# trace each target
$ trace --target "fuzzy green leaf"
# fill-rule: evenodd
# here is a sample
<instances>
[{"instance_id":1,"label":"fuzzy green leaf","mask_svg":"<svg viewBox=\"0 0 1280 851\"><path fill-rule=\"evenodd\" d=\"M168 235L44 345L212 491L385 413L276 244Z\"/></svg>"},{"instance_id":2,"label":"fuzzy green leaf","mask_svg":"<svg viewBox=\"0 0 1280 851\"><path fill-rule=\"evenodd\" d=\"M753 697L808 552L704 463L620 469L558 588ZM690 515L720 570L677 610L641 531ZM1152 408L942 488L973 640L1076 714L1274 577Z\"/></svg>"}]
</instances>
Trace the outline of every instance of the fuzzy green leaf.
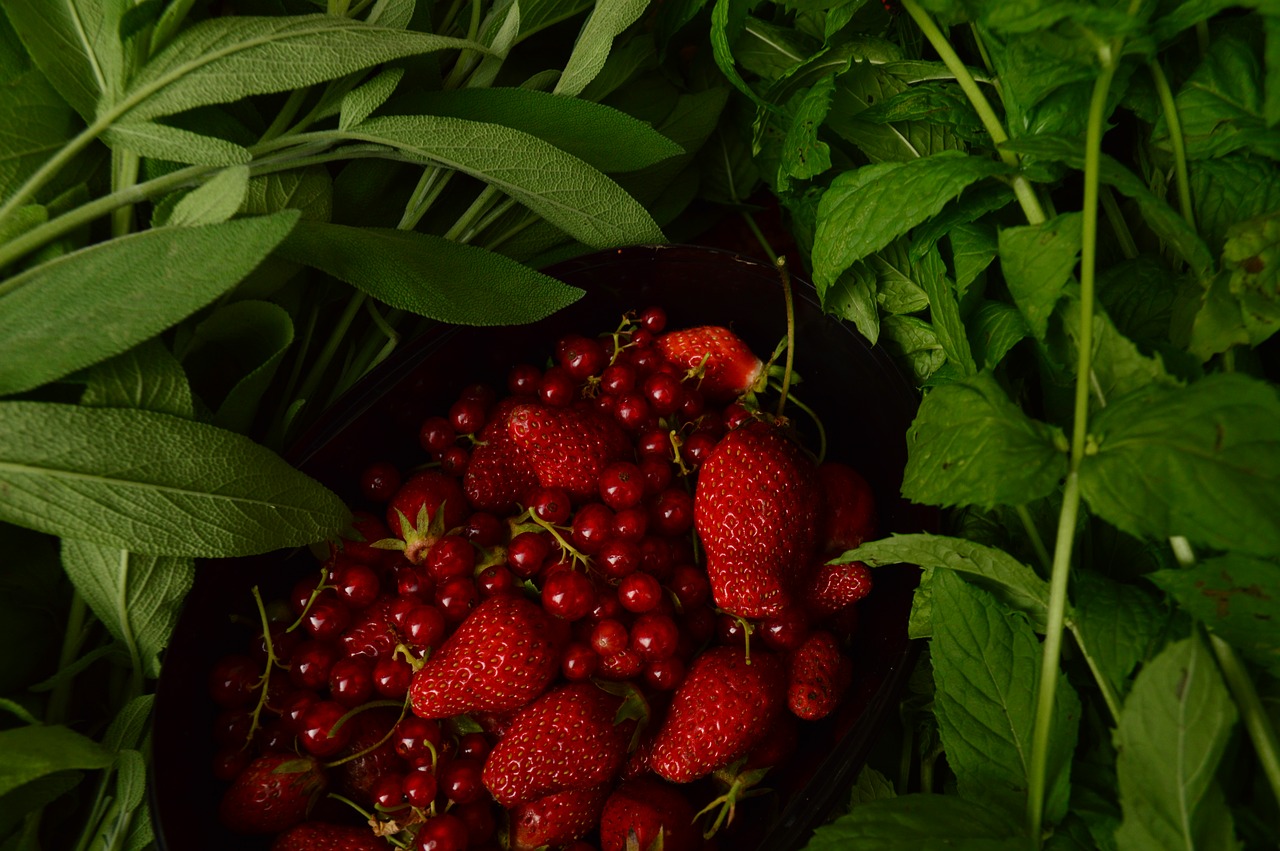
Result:
<instances>
[{"instance_id":1,"label":"fuzzy green leaf","mask_svg":"<svg viewBox=\"0 0 1280 851\"><path fill-rule=\"evenodd\" d=\"M33 68L16 79L0 86L0 199L8 198L49 156L54 154L74 133L76 121L75 114L39 72Z\"/></svg>"},{"instance_id":2,"label":"fuzzy green leaf","mask_svg":"<svg viewBox=\"0 0 1280 851\"><path fill-rule=\"evenodd\" d=\"M342 98L338 125L340 129L345 130L364 121L391 97L404 74L404 68L389 68L382 71L365 83L349 92Z\"/></svg>"},{"instance_id":3,"label":"fuzzy green leaf","mask_svg":"<svg viewBox=\"0 0 1280 851\"><path fill-rule=\"evenodd\" d=\"M282 256L313 266L352 285L391 306L449 323L472 325L521 324L538 320L577 300L582 292L497 254L427 234L389 229L361 228L303 222L281 248Z\"/></svg>"},{"instance_id":4,"label":"fuzzy green leaf","mask_svg":"<svg viewBox=\"0 0 1280 851\"><path fill-rule=\"evenodd\" d=\"M901 493L913 501L944 506L971 505L990 507L999 504L1021 505L1052 493L1066 472L1065 441L1059 429L1028 417L1010 400L1001 386L988 373L981 373L935 389L926 396L908 434L909 455Z\"/></svg>"},{"instance_id":5,"label":"fuzzy green leaf","mask_svg":"<svg viewBox=\"0 0 1280 851\"><path fill-rule=\"evenodd\" d=\"M1217 374L1182 388L1153 385L1114 399L1096 417L1091 426L1091 445L1080 468L1081 491L1093 510L1114 525L1134 535L1161 538L1179 535L1213 547L1260 555L1280 553L1280 403L1273 387L1237 374Z\"/></svg>"},{"instance_id":6,"label":"fuzzy green leaf","mask_svg":"<svg viewBox=\"0 0 1280 851\"><path fill-rule=\"evenodd\" d=\"M0 285L0 394L14 393L36 387L121 352L157 334L220 296L252 270L290 231L298 214L288 212L192 228L160 228L105 242L68 254L19 274Z\"/></svg>"},{"instance_id":7,"label":"fuzzy green leaf","mask_svg":"<svg viewBox=\"0 0 1280 851\"><path fill-rule=\"evenodd\" d=\"M193 190L177 202L166 220L165 225L188 227L216 224L227 221L239 210L247 194L250 175L249 166L241 165L225 169L203 185Z\"/></svg>"},{"instance_id":8,"label":"fuzzy green leaf","mask_svg":"<svg viewBox=\"0 0 1280 851\"><path fill-rule=\"evenodd\" d=\"M114 755L96 742L63 726L45 726L30 725L0 731L0 752L6 756L0 763L0 796L29 782L54 773L74 769L90 770L105 768L113 763Z\"/></svg>"},{"instance_id":9,"label":"fuzzy green leaf","mask_svg":"<svg viewBox=\"0 0 1280 851\"><path fill-rule=\"evenodd\" d=\"M80 401L85 406L138 408L190 418L193 414L193 399L187 378L181 366L160 340L152 338L85 371L86 389Z\"/></svg>"},{"instance_id":10,"label":"fuzzy green leaf","mask_svg":"<svg viewBox=\"0 0 1280 851\"><path fill-rule=\"evenodd\" d=\"M126 0L5 0L4 11L35 63L64 99L86 120L92 120L100 104L111 104L118 95L123 82L124 52L119 33L120 22L129 4Z\"/></svg>"},{"instance_id":11,"label":"fuzzy green leaf","mask_svg":"<svg viewBox=\"0 0 1280 851\"><path fill-rule=\"evenodd\" d=\"M112 148L131 152L141 156L183 163L218 166L230 166L249 163L252 157L247 148L219 138L153 122L141 121L115 123L104 135L104 141Z\"/></svg>"},{"instance_id":12,"label":"fuzzy green leaf","mask_svg":"<svg viewBox=\"0 0 1280 851\"><path fill-rule=\"evenodd\" d=\"M0 490L7 495L0 503L0 520L61 536L82 539L139 553L219 557L252 554L290 546L299 546L336 535L349 523L349 513L341 501L318 483L293 469L275 454L244 437L209 425L148 411L28 402L0 402Z\"/></svg>"},{"instance_id":13,"label":"fuzzy green leaf","mask_svg":"<svg viewBox=\"0 0 1280 851\"><path fill-rule=\"evenodd\" d=\"M555 95L575 96L581 92L601 70L612 48L613 40L642 15L649 5L649 0L597 0L591 13L583 25L568 61L554 90Z\"/></svg>"}]
</instances>

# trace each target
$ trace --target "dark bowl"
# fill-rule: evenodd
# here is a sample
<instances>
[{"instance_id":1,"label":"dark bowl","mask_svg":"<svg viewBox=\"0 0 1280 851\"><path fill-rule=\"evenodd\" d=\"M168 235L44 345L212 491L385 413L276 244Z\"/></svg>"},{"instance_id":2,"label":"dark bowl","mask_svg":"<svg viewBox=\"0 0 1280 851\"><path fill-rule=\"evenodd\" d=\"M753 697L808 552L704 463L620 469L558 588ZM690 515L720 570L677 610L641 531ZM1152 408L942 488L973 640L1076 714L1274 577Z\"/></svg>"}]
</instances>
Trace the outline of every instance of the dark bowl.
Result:
<instances>
[{"instance_id":1,"label":"dark bowl","mask_svg":"<svg viewBox=\"0 0 1280 851\"><path fill-rule=\"evenodd\" d=\"M425 417L441 413L466 385L483 380L503 388L507 370L516 363L545 358L559 334L612 329L623 312L657 304L668 312L670 328L710 323L729 325L761 355L770 353L785 334L784 303L778 273L770 266L734 253L692 246L652 246L612 250L574 259L545 271L587 293L576 304L532 326L492 328L438 326L397 353L340 400L286 454L290 461L359 507L357 480L363 467L376 459L408 466L422 462L416 431ZM158 846L169 851L266 847L267 842L230 834L217 822L217 804L224 786L209 773L215 747L209 734L216 711L207 694L207 674L219 656L243 646L248 636L241 622L257 623L249 588L258 584L265 600L283 596L300 576L318 568L306 550L248 558L203 561L166 656L154 706L152 810ZM859 673L851 695L831 718L804 726L798 751L788 768L769 778L775 794L742 805L727 847L761 850L801 848L812 830L840 808L877 734L896 707L915 654L905 628L917 572L908 568L878 570L875 591L863 602L852 654ZM829 436L828 458L851 464L869 480L877 496L882 534L935 529L936 514L901 500L899 490L906 458L905 434L916 410L917 393L881 349L873 348L850 327L822 314L810 284L793 278L796 300L795 370L804 378L794 392L820 415ZM796 423L815 447L811 425L800 415Z\"/></svg>"}]
</instances>

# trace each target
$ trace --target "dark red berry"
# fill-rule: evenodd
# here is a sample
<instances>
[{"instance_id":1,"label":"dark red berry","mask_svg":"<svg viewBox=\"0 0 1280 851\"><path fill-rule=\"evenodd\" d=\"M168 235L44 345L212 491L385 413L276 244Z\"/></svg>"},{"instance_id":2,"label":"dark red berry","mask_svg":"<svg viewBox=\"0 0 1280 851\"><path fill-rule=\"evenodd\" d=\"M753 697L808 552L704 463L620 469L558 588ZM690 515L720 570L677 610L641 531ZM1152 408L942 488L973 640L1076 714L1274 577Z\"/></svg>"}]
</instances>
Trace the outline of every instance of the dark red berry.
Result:
<instances>
[{"instance_id":1,"label":"dark red berry","mask_svg":"<svg viewBox=\"0 0 1280 851\"><path fill-rule=\"evenodd\" d=\"M438 778L439 789L451 800L459 804L465 804L479 799L486 792L480 777L484 764L480 759L454 758L439 771Z\"/></svg>"},{"instance_id":2,"label":"dark red berry","mask_svg":"<svg viewBox=\"0 0 1280 851\"><path fill-rule=\"evenodd\" d=\"M537 367L527 364L521 364L512 368L508 375L507 383L508 389L514 396L528 397L537 395L542 378L542 372Z\"/></svg>"},{"instance_id":3,"label":"dark red berry","mask_svg":"<svg viewBox=\"0 0 1280 851\"><path fill-rule=\"evenodd\" d=\"M475 565L476 549L463 535L450 534L443 536L432 545L427 555L426 564L429 575L438 583L458 577L467 577L471 575Z\"/></svg>"},{"instance_id":4,"label":"dark red berry","mask_svg":"<svg viewBox=\"0 0 1280 851\"><path fill-rule=\"evenodd\" d=\"M415 838L415 851L464 851L470 842L466 823L456 816L445 813L430 818L421 825Z\"/></svg>"},{"instance_id":5,"label":"dark red berry","mask_svg":"<svg viewBox=\"0 0 1280 851\"><path fill-rule=\"evenodd\" d=\"M651 530L656 534L671 537L682 535L689 531L693 526L694 500L690 494L680 488L669 488L659 493L655 499L651 511Z\"/></svg>"},{"instance_id":6,"label":"dark red berry","mask_svg":"<svg viewBox=\"0 0 1280 851\"><path fill-rule=\"evenodd\" d=\"M376 462L371 464L362 471L360 479L360 491L368 499L375 502L387 502L402 483L399 471L394 465L388 462Z\"/></svg>"},{"instance_id":7,"label":"dark red berry","mask_svg":"<svg viewBox=\"0 0 1280 851\"><path fill-rule=\"evenodd\" d=\"M397 725L391 739L395 753L411 765L432 765L433 753L438 755L442 742L442 734L438 721L411 716L401 720Z\"/></svg>"},{"instance_id":8,"label":"dark red berry","mask_svg":"<svg viewBox=\"0 0 1280 851\"><path fill-rule=\"evenodd\" d=\"M650 660L644 668L643 675L645 682L654 688L661 691L668 691L673 690L683 681L686 671L685 663L676 654L663 658Z\"/></svg>"},{"instance_id":9,"label":"dark red berry","mask_svg":"<svg viewBox=\"0 0 1280 851\"><path fill-rule=\"evenodd\" d=\"M629 646L630 638L627 627L620 620L612 619L598 621L591 631L590 640L591 646L600 657L607 657L622 651Z\"/></svg>"},{"instance_id":10,"label":"dark red berry","mask_svg":"<svg viewBox=\"0 0 1280 851\"><path fill-rule=\"evenodd\" d=\"M303 625L311 636L319 641L335 640L347 629L351 621L350 610L346 605L336 599L320 599L314 602L303 619Z\"/></svg>"},{"instance_id":11,"label":"dark red berry","mask_svg":"<svg viewBox=\"0 0 1280 851\"><path fill-rule=\"evenodd\" d=\"M479 602L479 593L474 581L469 577L457 577L445 581L437 587L435 597L436 606L443 612L446 620L452 623L460 623Z\"/></svg>"},{"instance_id":12,"label":"dark red berry","mask_svg":"<svg viewBox=\"0 0 1280 851\"><path fill-rule=\"evenodd\" d=\"M614 409L614 415L617 422L626 430L634 433L638 433L656 423L656 418L651 407L645 397L641 394L633 392L618 397L618 401Z\"/></svg>"},{"instance_id":13,"label":"dark red berry","mask_svg":"<svg viewBox=\"0 0 1280 851\"><path fill-rule=\"evenodd\" d=\"M651 334L656 335L660 334L665 330L667 322L667 315L663 308L656 306L650 306L641 311L637 320L641 327Z\"/></svg>"},{"instance_id":14,"label":"dark red berry","mask_svg":"<svg viewBox=\"0 0 1280 851\"><path fill-rule=\"evenodd\" d=\"M369 699L373 691L372 669L369 663L356 659L339 659L331 668L329 680L330 693L333 700L349 708L360 705Z\"/></svg>"},{"instance_id":15,"label":"dark red berry","mask_svg":"<svg viewBox=\"0 0 1280 851\"><path fill-rule=\"evenodd\" d=\"M635 542L620 538L615 538L605 542L595 559L598 569L609 579L620 580L638 570L643 562L639 545Z\"/></svg>"},{"instance_id":16,"label":"dark red berry","mask_svg":"<svg viewBox=\"0 0 1280 851\"><path fill-rule=\"evenodd\" d=\"M462 446L453 446L446 450L440 457L440 470L450 476L459 477L464 475L470 459L470 452Z\"/></svg>"},{"instance_id":17,"label":"dark red berry","mask_svg":"<svg viewBox=\"0 0 1280 851\"><path fill-rule=\"evenodd\" d=\"M569 494L563 488L539 488L530 497L529 506L536 516L545 522L555 525L564 525L568 520L572 510Z\"/></svg>"},{"instance_id":18,"label":"dark red berry","mask_svg":"<svg viewBox=\"0 0 1280 851\"><path fill-rule=\"evenodd\" d=\"M438 416L434 416L426 419L420 428L419 435L420 445L427 451L435 455L439 455L454 445L457 434L452 424L448 419Z\"/></svg>"},{"instance_id":19,"label":"dark red berry","mask_svg":"<svg viewBox=\"0 0 1280 851\"><path fill-rule=\"evenodd\" d=\"M338 648L332 644L316 641L308 641L301 644L294 654L289 672L290 681L299 688L309 689L317 692L326 687L332 666L341 657Z\"/></svg>"},{"instance_id":20,"label":"dark red berry","mask_svg":"<svg viewBox=\"0 0 1280 851\"><path fill-rule=\"evenodd\" d=\"M679 636L678 626L670 616L649 611L637 618L630 631L630 647L647 661L669 657L675 653Z\"/></svg>"},{"instance_id":21,"label":"dark red berry","mask_svg":"<svg viewBox=\"0 0 1280 851\"><path fill-rule=\"evenodd\" d=\"M541 532L522 532L513 538L507 548L507 562L513 572L520 578L531 578L539 572L550 554L551 546L550 536Z\"/></svg>"},{"instance_id":22,"label":"dark red berry","mask_svg":"<svg viewBox=\"0 0 1280 851\"><path fill-rule=\"evenodd\" d=\"M464 397L455 402L450 408L448 420L458 434L476 434L486 425L486 406L481 400Z\"/></svg>"},{"instance_id":23,"label":"dark red berry","mask_svg":"<svg viewBox=\"0 0 1280 851\"><path fill-rule=\"evenodd\" d=\"M503 565L491 565L479 573L475 580L478 592L482 598L486 598L503 595L514 595L520 593L519 581L511 570Z\"/></svg>"},{"instance_id":24,"label":"dark red berry","mask_svg":"<svg viewBox=\"0 0 1280 851\"><path fill-rule=\"evenodd\" d=\"M631 462L622 461L609 464L601 471L599 479L599 492L604 504L616 512L638 505L644 494L644 476L640 467Z\"/></svg>"},{"instance_id":25,"label":"dark red berry","mask_svg":"<svg viewBox=\"0 0 1280 851\"><path fill-rule=\"evenodd\" d=\"M606 367L601 376L601 390L610 397L619 397L633 392L636 382L635 370L629 365L621 363L616 363Z\"/></svg>"},{"instance_id":26,"label":"dark red berry","mask_svg":"<svg viewBox=\"0 0 1280 851\"><path fill-rule=\"evenodd\" d=\"M582 574L572 570L560 570L548 576L543 584L541 599L543 607L548 613L567 621L574 621L584 617L594 609L596 594L590 580Z\"/></svg>"},{"instance_id":27,"label":"dark red berry","mask_svg":"<svg viewBox=\"0 0 1280 851\"><path fill-rule=\"evenodd\" d=\"M598 340L578 335L573 335L562 340L557 347L559 364L572 376L579 381L598 374L603 370L607 362L605 351Z\"/></svg>"},{"instance_id":28,"label":"dark red berry","mask_svg":"<svg viewBox=\"0 0 1280 851\"><path fill-rule=\"evenodd\" d=\"M649 514L643 507L637 506L619 511L615 515L613 525L613 537L627 541L638 542L647 534Z\"/></svg>"},{"instance_id":29,"label":"dark red berry","mask_svg":"<svg viewBox=\"0 0 1280 851\"><path fill-rule=\"evenodd\" d=\"M461 530L461 534L476 546L485 549L496 546L502 539L504 530L502 522L497 516L487 512L474 512L467 520Z\"/></svg>"},{"instance_id":30,"label":"dark red berry","mask_svg":"<svg viewBox=\"0 0 1280 851\"><path fill-rule=\"evenodd\" d=\"M257 699L257 692L263 672L263 666L247 655L237 654L224 657L216 663L209 677L209 692L215 703L226 708L244 708Z\"/></svg>"},{"instance_id":31,"label":"dark red berry","mask_svg":"<svg viewBox=\"0 0 1280 851\"><path fill-rule=\"evenodd\" d=\"M331 573L330 582L335 588L338 596L351 608L364 608L374 602L380 591L380 583L377 575L370 566L357 562L348 560L336 563Z\"/></svg>"},{"instance_id":32,"label":"dark red berry","mask_svg":"<svg viewBox=\"0 0 1280 851\"><path fill-rule=\"evenodd\" d=\"M491 748L488 738L482 733L473 732L463 734L459 738L455 754L458 757L483 760Z\"/></svg>"},{"instance_id":33,"label":"dark red berry","mask_svg":"<svg viewBox=\"0 0 1280 851\"><path fill-rule=\"evenodd\" d=\"M377 660L373 667L372 680L374 690L382 697L390 699L400 699L405 696L412 678L413 670L412 666L402 658L396 657L384 657Z\"/></svg>"},{"instance_id":34,"label":"dark red berry","mask_svg":"<svg viewBox=\"0 0 1280 851\"><path fill-rule=\"evenodd\" d=\"M579 385L577 380L566 370L561 367L551 367L545 373L539 386L538 395L543 404L553 407L565 407L571 404L578 396Z\"/></svg>"},{"instance_id":35,"label":"dark red berry","mask_svg":"<svg viewBox=\"0 0 1280 851\"><path fill-rule=\"evenodd\" d=\"M565 646L562 657L561 672L565 679L571 681L580 681L587 680L595 674L600 658L591 645L581 642L572 642Z\"/></svg>"},{"instance_id":36,"label":"dark red berry","mask_svg":"<svg viewBox=\"0 0 1280 851\"><path fill-rule=\"evenodd\" d=\"M602 503L588 503L573 516L572 533L572 542L575 548L588 555L595 555L613 533L614 513Z\"/></svg>"},{"instance_id":37,"label":"dark red berry","mask_svg":"<svg viewBox=\"0 0 1280 851\"><path fill-rule=\"evenodd\" d=\"M350 739L352 727L345 723L338 727L338 723L349 709L338 702L322 700L311 707L303 717L298 734L298 740L305 750L318 757L332 756L345 748Z\"/></svg>"},{"instance_id":38,"label":"dark red berry","mask_svg":"<svg viewBox=\"0 0 1280 851\"><path fill-rule=\"evenodd\" d=\"M650 611L656 607L662 595L661 587L657 579L646 573L637 571L623 578L618 586L617 595L622 607L634 613L642 613Z\"/></svg>"},{"instance_id":39,"label":"dark red berry","mask_svg":"<svg viewBox=\"0 0 1280 851\"><path fill-rule=\"evenodd\" d=\"M423 604L414 607L405 614L401 626L406 642L412 647L419 650L438 646L442 640L447 626L445 613L436 606Z\"/></svg>"},{"instance_id":40,"label":"dark red berry","mask_svg":"<svg viewBox=\"0 0 1280 851\"><path fill-rule=\"evenodd\" d=\"M670 582L670 587L684 609L688 610L705 602L710 598L710 584L705 573L694 565L688 564L679 564L673 570Z\"/></svg>"},{"instance_id":41,"label":"dark red berry","mask_svg":"<svg viewBox=\"0 0 1280 851\"><path fill-rule=\"evenodd\" d=\"M424 767L420 767L407 773L404 777L402 785L405 800L411 806L419 808L427 808L434 800L437 793L437 781L435 775Z\"/></svg>"},{"instance_id":42,"label":"dark red berry","mask_svg":"<svg viewBox=\"0 0 1280 851\"><path fill-rule=\"evenodd\" d=\"M675 413L679 408L682 401L682 387L678 378L665 372L654 372L645 379L643 386L643 393L655 414L661 417L666 417Z\"/></svg>"}]
</instances>

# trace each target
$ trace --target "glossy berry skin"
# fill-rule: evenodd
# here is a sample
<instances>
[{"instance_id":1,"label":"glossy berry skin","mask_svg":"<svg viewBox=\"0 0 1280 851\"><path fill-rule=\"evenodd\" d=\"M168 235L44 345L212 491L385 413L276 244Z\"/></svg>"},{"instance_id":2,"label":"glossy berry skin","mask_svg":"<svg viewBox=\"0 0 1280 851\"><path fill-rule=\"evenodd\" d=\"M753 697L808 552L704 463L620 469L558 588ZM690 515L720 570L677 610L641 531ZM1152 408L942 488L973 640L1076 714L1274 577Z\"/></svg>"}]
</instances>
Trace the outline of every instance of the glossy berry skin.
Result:
<instances>
[{"instance_id":1,"label":"glossy berry skin","mask_svg":"<svg viewBox=\"0 0 1280 851\"><path fill-rule=\"evenodd\" d=\"M338 722L346 713L349 708L333 700L321 700L306 711L299 726L298 739L303 748L317 757L331 757L346 747L350 740L352 732L352 725L347 724L337 727Z\"/></svg>"},{"instance_id":2,"label":"glossy berry skin","mask_svg":"<svg viewBox=\"0 0 1280 851\"><path fill-rule=\"evenodd\" d=\"M209 677L209 691L216 704L225 708L238 708L245 707L255 700L262 675L263 666L247 655L237 654L224 657L216 663Z\"/></svg>"},{"instance_id":3,"label":"glossy berry skin","mask_svg":"<svg viewBox=\"0 0 1280 851\"><path fill-rule=\"evenodd\" d=\"M766 377L763 363L735 333L721 326L700 326L665 333L658 338L657 346L666 360L701 377L697 387L708 400L717 403L727 403L744 394L761 388Z\"/></svg>"},{"instance_id":4,"label":"glossy berry skin","mask_svg":"<svg viewBox=\"0 0 1280 851\"><path fill-rule=\"evenodd\" d=\"M816 545L817 506L820 498L814 466L798 447L773 426L758 421L727 434L702 467L695 495L695 524L706 553L706 567L716 605L725 611L747 618L767 618L780 613L792 603L794 587L812 558Z\"/></svg>"},{"instance_id":5,"label":"glossy berry skin","mask_svg":"<svg viewBox=\"0 0 1280 851\"><path fill-rule=\"evenodd\" d=\"M747 753L766 736L786 705L786 672L780 658L764 652L752 652L749 663L741 647L712 647L694 659L672 699L666 718L654 738L650 761L653 772L674 783L690 782L726 766Z\"/></svg>"},{"instance_id":6,"label":"glossy berry skin","mask_svg":"<svg viewBox=\"0 0 1280 851\"><path fill-rule=\"evenodd\" d=\"M269 851L386 851L388 843L375 835L369 827L313 821L298 824L276 837Z\"/></svg>"},{"instance_id":7,"label":"glossy berry skin","mask_svg":"<svg viewBox=\"0 0 1280 851\"><path fill-rule=\"evenodd\" d=\"M590 580L584 575L572 570L560 570L545 579L541 596L543 607L549 614L566 621L574 621L583 618L594 609L596 602L595 590Z\"/></svg>"},{"instance_id":8,"label":"glossy berry skin","mask_svg":"<svg viewBox=\"0 0 1280 851\"><path fill-rule=\"evenodd\" d=\"M507 549L507 563L515 575L522 578L529 578L537 574L541 569L551 552L551 537L545 533L529 531L518 534L511 541Z\"/></svg>"},{"instance_id":9,"label":"glossy berry skin","mask_svg":"<svg viewBox=\"0 0 1280 851\"><path fill-rule=\"evenodd\" d=\"M819 517L819 536L820 552L838 554L854 548L876 536L877 514L874 497L870 486L864 477L851 467L837 462L825 462L817 468L819 485L823 495L821 513Z\"/></svg>"},{"instance_id":10,"label":"glossy berry skin","mask_svg":"<svg viewBox=\"0 0 1280 851\"><path fill-rule=\"evenodd\" d=\"M866 597L873 588L872 573L863 562L851 562L843 564L822 564L806 579L802 594L803 602L814 619L821 619L847 608Z\"/></svg>"},{"instance_id":11,"label":"glossy berry skin","mask_svg":"<svg viewBox=\"0 0 1280 851\"><path fill-rule=\"evenodd\" d=\"M410 688L411 707L416 714L425 718L442 718L473 711L505 712L522 706L542 692L559 668L560 650L553 641L549 618L540 606L521 597L495 596L479 604L416 673Z\"/></svg>"},{"instance_id":12,"label":"glossy berry skin","mask_svg":"<svg viewBox=\"0 0 1280 851\"><path fill-rule=\"evenodd\" d=\"M587 501L595 495L600 474L611 462L623 459L630 450L626 437L616 424L587 408L556 408L527 404L514 407L507 420L510 440L522 453L535 474L538 484L545 488L563 488L574 500Z\"/></svg>"},{"instance_id":13,"label":"glossy berry skin","mask_svg":"<svg viewBox=\"0 0 1280 851\"><path fill-rule=\"evenodd\" d=\"M509 807L564 790L606 783L616 776L625 759L628 738L613 720L621 701L590 683L572 683L548 691L516 714L505 734L494 747L485 763L483 774L484 783L498 803Z\"/></svg>"},{"instance_id":14,"label":"glossy berry skin","mask_svg":"<svg viewBox=\"0 0 1280 851\"><path fill-rule=\"evenodd\" d=\"M474 447L462 482L468 500L475 508L500 515L510 513L518 503L523 503L528 492L539 484L533 469L521 450L511 440L508 429L508 420L512 407L504 413L494 412L491 421L479 435L481 443Z\"/></svg>"},{"instance_id":15,"label":"glossy berry skin","mask_svg":"<svg viewBox=\"0 0 1280 851\"><path fill-rule=\"evenodd\" d=\"M468 846L469 836L465 822L456 816L446 813L429 818L420 828L415 838L414 850L419 851L462 851Z\"/></svg>"},{"instance_id":16,"label":"glossy berry skin","mask_svg":"<svg viewBox=\"0 0 1280 851\"><path fill-rule=\"evenodd\" d=\"M512 851L533 851L546 847L560 847L576 840L591 832L598 823L610 788L608 783L576 789L564 790L515 807L510 812Z\"/></svg>"},{"instance_id":17,"label":"glossy berry skin","mask_svg":"<svg viewBox=\"0 0 1280 851\"><path fill-rule=\"evenodd\" d=\"M850 670L834 635L827 631L813 632L791 657L787 697L788 708L800 719L812 721L825 717L833 711L848 687Z\"/></svg>"},{"instance_id":18,"label":"glossy berry skin","mask_svg":"<svg viewBox=\"0 0 1280 851\"><path fill-rule=\"evenodd\" d=\"M695 823L694 809L680 790L652 777L642 777L625 781L611 794L605 804L600 822L601 851L626 851L628 835L634 833L639 849L653 848L661 832L663 851L696 851L702 847L702 839Z\"/></svg>"},{"instance_id":19,"label":"glossy berry skin","mask_svg":"<svg viewBox=\"0 0 1280 851\"><path fill-rule=\"evenodd\" d=\"M313 801L325 792L328 786L328 779L321 764L314 758L287 753L267 753L252 761L224 793L219 806L219 818L226 827L235 833L264 834L281 832L303 821Z\"/></svg>"},{"instance_id":20,"label":"glossy berry skin","mask_svg":"<svg viewBox=\"0 0 1280 851\"><path fill-rule=\"evenodd\" d=\"M368 499L375 502L386 502L398 489L402 482L399 470L392 464L388 462L374 462L362 471L359 484L361 493Z\"/></svg>"}]
</instances>

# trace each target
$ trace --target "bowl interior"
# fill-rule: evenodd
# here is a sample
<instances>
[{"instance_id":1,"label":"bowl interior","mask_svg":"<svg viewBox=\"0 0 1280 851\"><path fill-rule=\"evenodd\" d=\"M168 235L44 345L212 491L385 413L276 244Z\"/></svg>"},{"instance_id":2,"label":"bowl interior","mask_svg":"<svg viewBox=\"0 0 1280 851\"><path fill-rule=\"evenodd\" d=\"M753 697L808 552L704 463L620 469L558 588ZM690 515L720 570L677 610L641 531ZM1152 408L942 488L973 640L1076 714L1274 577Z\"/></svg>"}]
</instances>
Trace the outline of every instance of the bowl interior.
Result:
<instances>
[{"instance_id":1,"label":"bowl interior","mask_svg":"<svg viewBox=\"0 0 1280 851\"><path fill-rule=\"evenodd\" d=\"M330 409L287 453L289 460L360 508L358 478L367 463L385 459L407 467L424 460L416 436L422 419L443 412L464 386L481 380L504 389L507 370L521 361L543 364L559 334L611 331L624 312L658 304L668 312L670 328L716 323L732 327L760 356L768 355L785 335L785 310L779 278L774 268L732 253L690 246L649 246L607 251L562 263L547 272L586 291L579 303L530 326L491 328L436 327L392 357ZM318 569L310 553L300 551L202 562L167 655L157 690L153 736L154 755L153 814L159 846L170 851L256 847L253 841L227 833L217 821L216 810L223 786L209 772L214 749L209 733L216 711L206 692L207 673L220 655L242 646L248 635L236 616L257 623L249 588L258 584L265 600L283 595L301 575ZM799 750L789 769L770 780L779 793L741 809L731 845L743 849L784 849L802 846L810 831L843 799L887 711L891 711L907 675L913 650L905 629L916 573L906 568L879 570L873 594L865 601L853 651L858 673L852 696L832 718L804 726ZM851 464L871 482L877 497L882 533L933 529L936 517L898 497L906 456L905 434L916 409L916 393L881 350L872 348L849 327L823 315L810 285L795 279L797 395L820 415L828 436L828 458ZM812 424L796 413L796 422L811 448L817 446Z\"/></svg>"}]
</instances>

